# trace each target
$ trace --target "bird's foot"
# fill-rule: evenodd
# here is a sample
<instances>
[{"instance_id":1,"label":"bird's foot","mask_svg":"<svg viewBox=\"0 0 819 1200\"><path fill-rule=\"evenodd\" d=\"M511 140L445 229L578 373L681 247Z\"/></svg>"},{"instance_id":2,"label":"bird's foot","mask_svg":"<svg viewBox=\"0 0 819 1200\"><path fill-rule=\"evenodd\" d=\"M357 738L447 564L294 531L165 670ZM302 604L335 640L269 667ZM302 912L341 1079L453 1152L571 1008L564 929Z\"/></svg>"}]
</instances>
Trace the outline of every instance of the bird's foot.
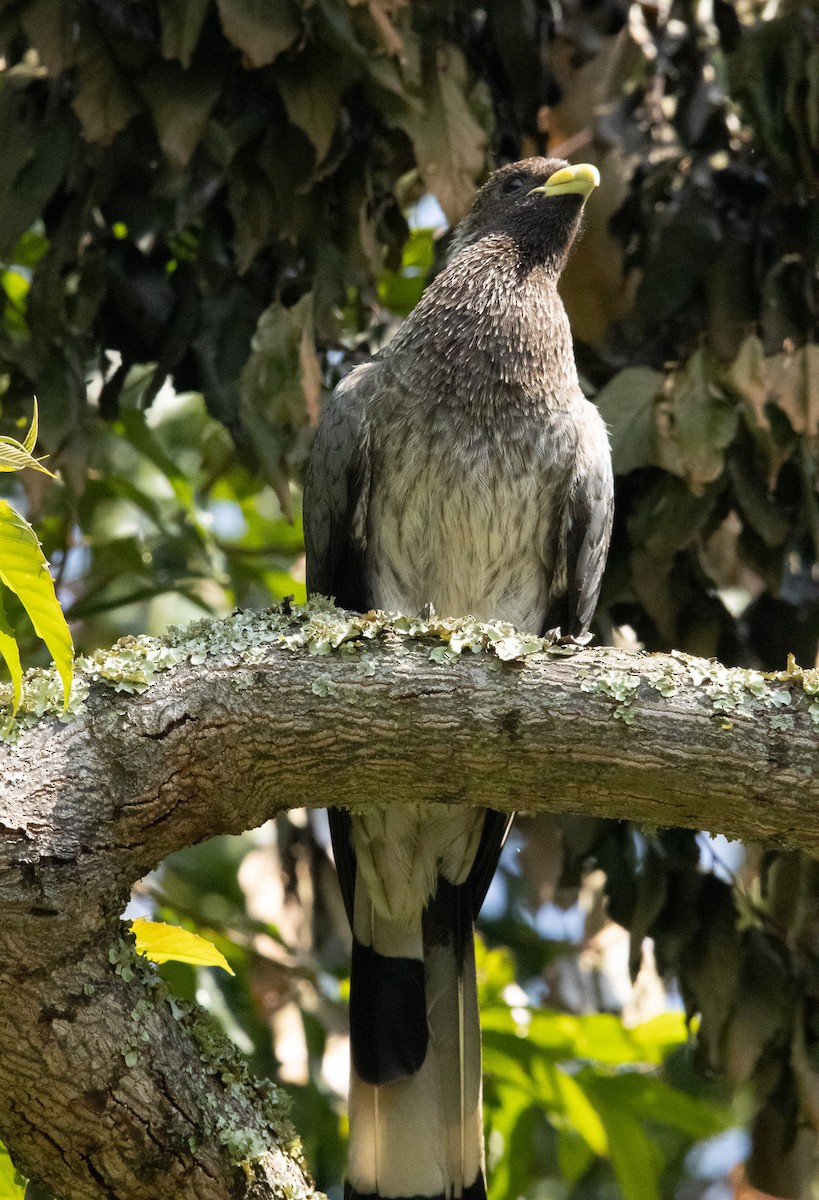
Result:
<instances>
[{"instance_id":1,"label":"bird's foot","mask_svg":"<svg viewBox=\"0 0 819 1200\"><path fill-rule=\"evenodd\" d=\"M556 627L544 632L543 637L551 644L555 644L563 646L574 646L583 647L590 643L593 638L593 634L588 631L580 635L562 634L560 627Z\"/></svg>"}]
</instances>

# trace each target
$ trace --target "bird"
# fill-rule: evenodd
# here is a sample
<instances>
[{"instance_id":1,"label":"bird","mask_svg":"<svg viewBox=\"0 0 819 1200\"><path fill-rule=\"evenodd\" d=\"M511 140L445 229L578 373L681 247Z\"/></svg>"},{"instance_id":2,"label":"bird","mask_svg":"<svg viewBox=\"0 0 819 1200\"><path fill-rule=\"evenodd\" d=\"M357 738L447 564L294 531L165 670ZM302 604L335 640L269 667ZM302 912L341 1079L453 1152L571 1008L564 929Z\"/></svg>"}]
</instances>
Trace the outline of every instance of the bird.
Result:
<instances>
[{"instance_id":1,"label":"bird","mask_svg":"<svg viewBox=\"0 0 819 1200\"><path fill-rule=\"evenodd\" d=\"M303 498L307 594L327 596L346 609L508 621L522 631L580 642L587 639L601 584L612 527L613 481L607 426L579 386L570 328L556 285L580 228L584 203L600 180L596 167L536 156L493 170L454 232L445 264L386 347L343 377L323 410L308 463ZM382 796L376 806L353 814L342 808L329 809L332 844L351 931L349 1147L344 1200L484 1200L486 1191L482 1120L480 1036L473 931L512 819L510 815L460 804L392 805Z\"/></svg>"}]
</instances>

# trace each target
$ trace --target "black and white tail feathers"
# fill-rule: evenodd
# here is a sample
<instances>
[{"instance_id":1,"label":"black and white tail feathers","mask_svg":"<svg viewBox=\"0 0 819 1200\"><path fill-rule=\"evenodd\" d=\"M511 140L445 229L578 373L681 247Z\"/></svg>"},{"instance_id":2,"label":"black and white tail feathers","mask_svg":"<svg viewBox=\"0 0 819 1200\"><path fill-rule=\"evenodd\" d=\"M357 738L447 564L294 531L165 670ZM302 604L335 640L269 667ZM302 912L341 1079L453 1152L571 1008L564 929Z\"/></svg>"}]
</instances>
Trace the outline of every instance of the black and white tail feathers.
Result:
<instances>
[{"instance_id":1,"label":"black and white tail feathers","mask_svg":"<svg viewBox=\"0 0 819 1200\"><path fill-rule=\"evenodd\" d=\"M331 828L339 875L353 931L353 949L350 1006L351 1060L350 1097L350 1148L344 1200L485 1200L481 1091L481 1053L473 936L474 921L494 872L511 817L487 811L472 866L462 883L452 883L440 873L427 903L422 894L416 913L398 922L385 919L374 904L362 872L357 871L352 842L353 818L341 810L330 810Z\"/></svg>"}]
</instances>

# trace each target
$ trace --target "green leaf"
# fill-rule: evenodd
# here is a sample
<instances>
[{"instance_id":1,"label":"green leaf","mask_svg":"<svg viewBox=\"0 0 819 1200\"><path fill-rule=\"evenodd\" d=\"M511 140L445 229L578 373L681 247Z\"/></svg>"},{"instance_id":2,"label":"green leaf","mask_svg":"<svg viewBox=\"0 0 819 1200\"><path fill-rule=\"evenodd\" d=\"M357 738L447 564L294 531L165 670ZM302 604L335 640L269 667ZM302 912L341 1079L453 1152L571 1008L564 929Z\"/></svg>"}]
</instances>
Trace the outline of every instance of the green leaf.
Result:
<instances>
[{"instance_id":1,"label":"green leaf","mask_svg":"<svg viewBox=\"0 0 819 1200\"><path fill-rule=\"evenodd\" d=\"M78 48L77 78L72 106L82 126L86 140L108 146L115 137L141 109L141 104L121 73L118 65L102 38L90 32L86 25Z\"/></svg>"},{"instance_id":2,"label":"green leaf","mask_svg":"<svg viewBox=\"0 0 819 1200\"><path fill-rule=\"evenodd\" d=\"M3 604L2 595L0 592L0 655L6 663L11 679L13 693L12 714L16 713L20 703L22 692L22 669L19 650L13 628L9 625Z\"/></svg>"},{"instance_id":3,"label":"green leaf","mask_svg":"<svg viewBox=\"0 0 819 1200\"><path fill-rule=\"evenodd\" d=\"M219 71L190 70L183 71L171 64L162 64L147 76L141 89L152 116L160 144L167 159L173 167L181 169L187 166L204 133L212 109L221 91L222 81Z\"/></svg>"},{"instance_id":4,"label":"green leaf","mask_svg":"<svg viewBox=\"0 0 819 1200\"><path fill-rule=\"evenodd\" d=\"M40 470L45 475L50 475L54 480L54 475L36 458L32 458L28 451L16 439L0 437L0 470L23 470L24 467L28 467L32 470Z\"/></svg>"},{"instance_id":5,"label":"green leaf","mask_svg":"<svg viewBox=\"0 0 819 1200\"><path fill-rule=\"evenodd\" d=\"M606 1131L609 1157L624 1200L660 1200L660 1177L663 1163L661 1153L644 1129L644 1115L635 1113L628 1101L633 1097L635 1081L639 1086L641 1079L636 1073L605 1078L587 1069L577 1075L578 1083L586 1092ZM654 1112L653 1118L662 1121L662 1112Z\"/></svg>"},{"instance_id":6,"label":"green leaf","mask_svg":"<svg viewBox=\"0 0 819 1200\"><path fill-rule=\"evenodd\" d=\"M381 303L392 311L405 316L414 308L421 296L434 261L434 238L432 229L413 229L403 249L401 265L398 271L383 270L378 282L378 292Z\"/></svg>"},{"instance_id":7,"label":"green leaf","mask_svg":"<svg viewBox=\"0 0 819 1200\"><path fill-rule=\"evenodd\" d=\"M488 1190L489 1200L506 1200L520 1195L527 1178L531 1173L531 1155L533 1103L529 1095L516 1089L501 1085L492 1091L497 1095L497 1103L493 1105L487 1104L487 1112L491 1123ZM499 1153L496 1160L491 1146L500 1140Z\"/></svg>"},{"instance_id":8,"label":"green leaf","mask_svg":"<svg viewBox=\"0 0 819 1200\"><path fill-rule=\"evenodd\" d=\"M605 1129L609 1145L609 1156L626 1200L659 1196L659 1180L662 1163L657 1141L651 1141L650 1126L672 1128L692 1141L712 1136L726 1129L731 1120L730 1107L693 1096L675 1088L654 1075L633 1071L607 1077L585 1068L574 1077L579 1087L586 1093Z\"/></svg>"},{"instance_id":9,"label":"green leaf","mask_svg":"<svg viewBox=\"0 0 819 1200\"><path fill-rule=\"evenodd\" d=\"M52 656L63 684L65 703L67 707L73 676L73 645L69 629L55 593L54 585L36 535L28 523L11 508L7 501L0 499L0 581L18 596L30 619L38 636L44 641Z\"/></svg>"},{"instance_id":10,"label":"green leaf","mask_svg":"<svg viewBox=\"0 0 819 1200\"><path fill-rule=\"evenodd\" d=\"M123 407L120 414L121 427L130 444L149 460L167 479L180 505L191 515L195 514L194 495L190 480L173 459L168 456L159 443L153 431L147 425L144 412L135 408Z\"/></svg>"},{"instance_id":11,"label":"green leaf","mask_svg":"<svg viewBox=\"0 0 819 1200\"><path fill-rule=\"evenodd\" d=\"M5 1147L0 1142L0 1197L4 1200L24 1200L26 1189L24 1178L17 1171L12 1162Z\"/></svg>"},{"instance_id":12,"label":"green leaf","mask_svg":"<svg viewBox=\"0 0 819 1200\"><path fill-rule=\"evenodd\" d=\"M720 485L716 484L706 488L702 496L693 494L680 479L668 475L659 477L640 497L627 517L629 538L633 548L632 555L643 549L658 563L670 562L677 551L689 545L695 535L706 523L720 494ZM644 581L651 585L656 581L652 578L653 572L644 564Z\"/></svg>"},{"instance_id":13,"label":"green leaf","mask_svg":"<svg viewBox=\"0 0 819 1200\"><path fill-rule=\"evenodd\" d=\"M50 244L49 240L40 228L34 228L26 231L11 250L8 259L12 264L29 268L33 270L48 251ZM42 223L38 221L36 225L41 226Z\"/></svg>"},{"instance_id":14,"label":"green leaf","mask_svg":"<svg viewBox=\"0 0 819 1200\"><path fill-rule=\"evenodd\" d=\"M596 399L597 406L609 429L614 470L617 475L624 475L637 468L653 465L656 463L654 405L664 383L665 375L646 367L631 367L620 371L601 391Z\"/></svg>"},{"instance_id":15,"label":"green leaf","mask_svg":"<svg viewBox=\"0 0 819 1200\"><path fill-rule=\"evenodd\" d=\"M31 424L22 444L24 450L30 453L34 451L39 431L38 408L36 396L33 401L33 411Z\"/></svg>"},{"instance_id":16,"label":"green leaf","mask_svg":"<svg viewBox=\"0 0 819 1200\"><path fill-rule=\"evenodd\" d=\"M36 459L30 454L36 443L38 432L38 420L37 403L35 398L33 416L31 425L22 443L10 437L0 436L0 472L6 472L29 468L37 470L48 475L53 478L53 473L49 471Z\"/></svg>"},{"instance_id":17,"label":"green leaf","mask_svg":"<svg viewBox=\"0 0 819 1200\"><path fill-rule=\"evenodd\" d=\"M573 1076L553 1065L543 1064L551 1075L550 1084L556 1089L559 1099L559 1105L549 1116L558 1129L570 1129L582 1138L591 1152L599 1156L605 1156L609 1148L607 1133L598 1113L581 1087Z\"/></svg>"},{"instance_id":18,"label":"green leaf","mask_svg":"<svg viewBox=\"0 0 819 1200\"><path fill-rule=\"evenodd\" d=\"M655 1076L634 1072L603 1082L614 1104L625 1108L643 1121L675 1129L694 1140L710 1137L722 1131L728 1119L728 1112L711 1102L681 1091Z\"/></svg>"},{"instance_id":19,"label":"green leaf","mask_svg":"<svg viewBox=\"0 0 819 1200\"><path fill-rule=\"evenodd\" d=\"M142 918L137 918L130 925L135 936L137 952L157 963L163 963L170 960L203 966L218 966L233 975L233 971L225 958L211 942L197 934L179 927L160 922L155 922Z\"/></svg>"},{"instance_id":20,"label":"green leaf","mask_svg":"<svg viewBox=\"0 0 819 1200\"><path fill-rule=\"evenodd\" d=\"M26 335L28 331L27 311L30 282L26 274L20 271L13 269L0 272L0 287L6 298L3 308L3 315L4 323L9 330L13 330L19 335Z\"/></svg>"},{"instance_id":21,"label":"green leaf","mask_svg":"<svg viewBox=\"0 0 819 1200\"><path fill-rule=\"evenodd\" d=\"M198 43L202 28L209 6L210 0L159 0L159 12L161 28L161 49L164 57L178 59L187 68Z\"/></svg>"},{"instance_id":22,"label":"green leaf","mask_svg":"<svg viewBox=\"0 0 819 1200\"><path fill-rule=\"evenodd\" d=\"M596 1157L586 1141L574 1130L567 1128L558 1131L557 1150L557 1158L561 1176L570 1184L575 1184L586 1174Z\"/></svg>"},{"instance_id":23,"label":"green leaf","mask_svg":"<svg viewBox=\"0 0 819 1200\"><path fill-rule=\"evenodd\" d=\"M725 449L735 437L738 423L737 407L727 400L717 380L719 365L705 350L696 350L688 360L683 370L674 376L669 396L663 398L657 409L657 464L685 479L691 492L696 496L702 496L706 485L717 479L723 471Z\"/></svg>"},{"instance_id":24,"label":"green leaf","mask_svg":"<svg viewBox=\"0 0 819 1200\"><path fill-rule=\"evenodd\" d=\"M313 295L309 292L290 308L276 301L262 313L252 340L252 351L239 379L241 420L244 426L252 436L255 448L263 465L266 477L274 488L284 511L289 516L288 459L297 444L298 432L318 421L321 374L315 352L313 330Z\"/></svg>"},{"instance_id":25,"label":"green leaf","mask_svg":"<svg viewBox=\"0 0 819 1200\"><path fill-rule=\"evenodd\" d=\"M225 37L242 51L250 67L260 67L270 63L295 42L301 31L297 10L290 0L216 0Z\"/></svg>"},{"instance_id":26,"label":"green leaf","mask_svg":"<svg viewBox=\"0 0 819 1200\"><path fill-rule=\"evenodd\" d=\"M235 227L234 249L238 273L243 275L251 265L259 252L273 238L276 227L276 205L275 196L263 171L255 163L238 158L231 166L228 175L228 204Z\"/></svg>"},{"instance_id":27,"label":"green leaf","mask_svg":"<svg viewBox=\"0 0 819 1200\"><path fill-rule=\"evenodd\" d=\"M536 1009L528 1010L526 1025L517 1025L508 1007L495 1004L487 1007L481 1016L485 1044L503 1056L526 1063L537 1057L562 1062L579 1059L601 1064L620 1065L626 1063L659 1064L671 1048L686 1041L687 1035L684 1019L681 1014L671 1014L628 1030L619 1018L609 1014L594 1014L579 1016Z\"/></svg>"},{"instance_id":28,"label":"green leaf","mask_svg":"<svg viewBox=\"0 0 819 1200\"><path fill-rule=\"evenodd\" d=\"M667 1011L630 1029L629 1034L638 1047L643 1061L658 1064L664 1060L671 1050L688 1042L689 1033L685 1015L682 1011Z\"/></svg>"},{"instance_id":29,"label":"green leaf","mask_svg":"<svg viewBox=\"0 0 819 1200\"><path fill-rule=\"evenodd\" d=\"M660 1153L645 1132L640 1121L619 1107L597 1106L609 1143L609 1157L624 1200L660 1200L660 1180L662 1161Z\"/></svg>"},{"instance_id":30,"label":"green leaf","mask_svg":"<svg viewBox=\"0 0 819 1200\"><path fill-rule=\"evenodd\" d=\"M71 114L55 115L52 124L46 126L42 131L21 123L18 109L7 113L4 102L0 101L0 127L4 132L4 139L27 138L23 162L10 153L10 159L0 170L0 253L6 262L22 265L32 265L13 255L29 227L40 218L44 207L59 185L66 169L76 151L79 138L75 120ZM16 89L9 89L8 95L14 105Z\"/></svg>"},{"instance_id":31,"label":"green leaf","mask_svg":"<svg viewBox=\"0 0 819 1200\"><path fill-rule=\"evenodd\" d=\"M277 85L282 96L289 121L303 131L313 144L316 164L322 163L329 151L338 122L342 95L348 83L348 75L341 62L327 55L314 52L309 55L301 54L295 62L281 69L277 76Z\"/></svg>"}]
</instances>

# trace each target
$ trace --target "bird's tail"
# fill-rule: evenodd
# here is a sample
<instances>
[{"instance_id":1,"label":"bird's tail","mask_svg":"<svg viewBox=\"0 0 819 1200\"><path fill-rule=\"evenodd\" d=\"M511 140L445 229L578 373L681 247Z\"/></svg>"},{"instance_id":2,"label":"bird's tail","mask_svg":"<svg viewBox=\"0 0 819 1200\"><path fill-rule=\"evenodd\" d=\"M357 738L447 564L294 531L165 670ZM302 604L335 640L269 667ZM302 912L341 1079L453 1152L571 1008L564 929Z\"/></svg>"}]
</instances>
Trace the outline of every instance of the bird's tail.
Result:
<instances>
[{"instance_id":1,"label":"bird's tail","mask_svg":"<svg viewBox=\"0 0 819 1200\"><path fill-rule=\"evenodd\" d=\"M481 1050L474 953L472 893L467 885L453 885L441 877L432 900L414 925L398 925L376 915L360 876L356 882L351 1012L350 1150L344 1200L391 1200L426 1197L438 1200L485 1200L481 1091Z\"/></svg>"}]
</instances>

